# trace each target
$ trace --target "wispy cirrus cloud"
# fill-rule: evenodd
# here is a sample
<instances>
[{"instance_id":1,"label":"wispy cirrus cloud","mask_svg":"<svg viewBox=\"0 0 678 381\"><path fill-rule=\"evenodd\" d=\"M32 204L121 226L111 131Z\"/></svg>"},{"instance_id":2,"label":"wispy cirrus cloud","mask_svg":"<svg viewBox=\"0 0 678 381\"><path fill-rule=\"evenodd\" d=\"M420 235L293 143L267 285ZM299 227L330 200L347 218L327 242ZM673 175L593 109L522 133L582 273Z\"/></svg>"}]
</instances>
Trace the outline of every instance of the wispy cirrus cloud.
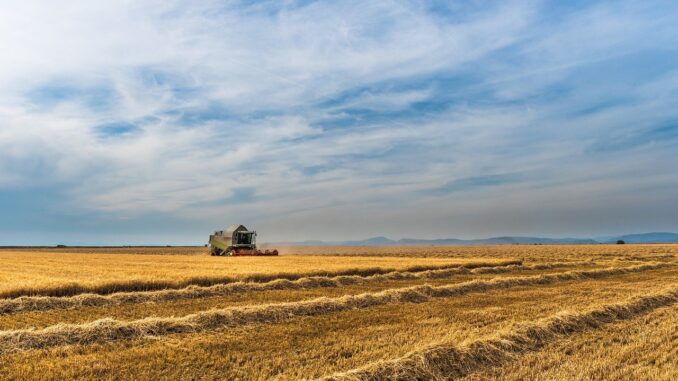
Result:
<instances>
[{"instance_id":1,"label":"wispy cirrus cloud","mask_svg":"<svg viewBox=\"0 0 678 381\"><path fill-rule=\"evenodd\" d=\"M675 229L676 198L670 190L678 183L674 172L678 91L677 7L661 2L636 1L569 4L548 1L469 3L369 2L144 2L104 4L74 1L65 3L31 2L0 5L0 46L7 54L0 62L0 197L4 198L0 242L22 243L36 231L48 242L197 242L212 228L233 221L255 223L268 239L353 238L381 234L428 237L515 234L595 235L624 230Z\"/></svg>"}]
</instances>

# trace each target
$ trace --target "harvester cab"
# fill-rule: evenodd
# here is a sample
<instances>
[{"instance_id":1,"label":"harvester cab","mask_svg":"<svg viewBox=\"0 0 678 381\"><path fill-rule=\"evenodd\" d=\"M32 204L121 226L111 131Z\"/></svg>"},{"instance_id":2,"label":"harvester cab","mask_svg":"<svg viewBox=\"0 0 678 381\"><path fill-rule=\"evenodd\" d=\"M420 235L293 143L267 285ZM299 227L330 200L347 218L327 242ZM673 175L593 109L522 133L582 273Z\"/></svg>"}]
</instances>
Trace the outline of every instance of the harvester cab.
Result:
<instances>
[{"instance_id":1,"label":"harvester cab","mask_svg":"<svg viewBox=\"0 0 678 381\"><path fill-rule=\"evenodd\" d=\"M256 248L256 231L250 231L244 225L232 225L225 230L216 231L208 238L212 256L274 256L278 255L278 250L269 250L261 251Z\"/></svg>"}]
</instances>

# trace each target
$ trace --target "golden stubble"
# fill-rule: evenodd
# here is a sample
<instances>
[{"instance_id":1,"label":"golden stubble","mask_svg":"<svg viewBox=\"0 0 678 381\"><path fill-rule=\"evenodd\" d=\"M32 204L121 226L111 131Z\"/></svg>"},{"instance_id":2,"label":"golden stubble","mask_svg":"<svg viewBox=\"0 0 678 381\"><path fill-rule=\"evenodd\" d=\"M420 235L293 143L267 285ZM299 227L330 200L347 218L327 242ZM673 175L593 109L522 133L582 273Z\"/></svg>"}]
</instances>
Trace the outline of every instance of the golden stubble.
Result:
<instances>
[{"instance_id":1,"label":"golden stubble","mask_svg":"<svg viewBox=\"0 0 678 381\"><path fill-rule=\"evenodd\" d=\"M677 245L515 245L462 247L288 248L280 258L210 258L202 248L165 248L25 250L0 251L8 265L0 270L6 297L0 301L6 308L0 316L0 379L308 379L325 377L361 379L467 378L472 379L672 379L676 374L675 298L678 285ZM629 363L626 373L618 363Z\"/></svg>"}]
</instances>

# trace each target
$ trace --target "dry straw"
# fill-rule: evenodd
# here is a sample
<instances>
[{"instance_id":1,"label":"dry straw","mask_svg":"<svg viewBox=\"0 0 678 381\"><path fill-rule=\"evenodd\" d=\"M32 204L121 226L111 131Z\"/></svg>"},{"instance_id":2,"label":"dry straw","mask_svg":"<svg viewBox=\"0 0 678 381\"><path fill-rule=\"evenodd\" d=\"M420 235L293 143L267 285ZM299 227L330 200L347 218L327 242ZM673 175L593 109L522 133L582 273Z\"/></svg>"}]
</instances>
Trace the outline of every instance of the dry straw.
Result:
<instances>
[{"instance_id":1,"label":"dry straw","mask_svg":"<svg viewBox=\"0 0 678 381\"><path fill-rule=\"evenodd\" d=\"M179 289L191 286L201 286L205 287L220 284L225 284L239 282L252 282L261 283L279 280L296 280L301 278L317 276L324 277L349 276L367 276L398 271L420 272L429 270L448 269L463 267L468 269L497 266L522 265L522 260L504 260L500 261L487 261L460 263L454 263L439 265L419 265L398 269L381 267L359 268L350 268L334 271L323 271L292 273L251 274L243 277L222 276L212 277L206 277L200 276L177 280L138 280L117 282L110 282L92 285L86 285L77 283L63 284L56 286L33 287L13 289L0 292L0 298L14 298L24 296L51 296L55 297L76 295L86 293L105 295L120 292L129 292L150 291L168 289Z\"/></svg>"},{"instance_id":2,"label":"dry straw","mask_svg":"<svg viewBox=\"0 0 678 381\"><path fill-rule=\"evenodd\" d=\"M73 344L88 344L151 336L158 336L179 333L207 331L240 326L244 324L281 322L294 317L322 315L346 310L363 309L386 304L409 302L423 302L435 297L452 297L472 292L481 292L519 286L548 284L565 281L589 279L656 269L670 265L664 264L647 264L623 268L614 268L583 271L573 271L561 273L526 277L497 278L490 280L476 280L458 284L436 287L427 285L393 289L379 292L344 296L336 298L321 298L305 301L238 307L206 311L182 317L150 318L132 321L120 321L112 319L104 319L84 324L60 324L39 330L31 329L0 331L0 354L22 349L34 349Z\"/></svg>"},{"instance_id":3,"label":"dry straw","mask_svg":"<svg viewBox=\"0 0 678 381\"><path fill-rule=\"evenodd\" d=\"M421 271L395 271L383 274L377 274L368 276L356 275L347 275L331 277L306 277L295 280L279 279L264 283L240 282L210 286L191 286L176 290L172 289L156 291L115 293L110 295L84 294L68 297L60 297L30 296L0 300L0 314L8 314L21 312L42 311L97 306L113 306L127 304L151 302L165 302L185 299L224 296L246 292L277 290L295 290L328 287L338 287L391 280L443 279L457 275L472 274L495 274L523 270L541 270L571 267L591 264L591 262L566 262L558 263L527 265L505 264L489 267L477 267L481 264L475 264L476 268L461 267Z\"/></svg>"},{"instance_id":4,"label":"dry straw","mask_svg":"<svg viewBox=\"0 0 678 381\"><path fill-rule=\"evenodd\" d=\"M512 360L524 352L537 350L561 338L589 329L593 329L612 322L629 319L661 307L672 305L678 301L678 288L673 288L664 292L632 299L623 303L607 304L585 312L562 312L551 317L496 336L488 339L475 341L463 346L458 346L453 343L439 344L423 350L413 352L399 359L374 363L358 369L324 378L324 380L343 381L416 380L446 380L460 378L479 370L500 365Z\"/></svg>"}]
</instances>

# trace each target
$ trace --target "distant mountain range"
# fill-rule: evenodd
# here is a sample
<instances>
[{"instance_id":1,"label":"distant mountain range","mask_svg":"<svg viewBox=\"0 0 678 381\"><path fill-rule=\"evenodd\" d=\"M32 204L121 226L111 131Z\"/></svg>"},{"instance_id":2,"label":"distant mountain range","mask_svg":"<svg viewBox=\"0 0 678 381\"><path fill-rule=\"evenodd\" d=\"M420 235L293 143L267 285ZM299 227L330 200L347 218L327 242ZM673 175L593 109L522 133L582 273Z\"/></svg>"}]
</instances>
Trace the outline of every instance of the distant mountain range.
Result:
<instances>
[{"instance_id":1,"label":"distant mountain range","mask_svg":"<svg viewBox=\"0 0 678 381\"><path fill-rule=\"evenodd\" d=\"M618 240L623 240L628 243L678 243L678 233L664 232L650 232L652 233L632 234L624 235L617 237L608 238L608 240L601 242L615 242Z\"/></svg>"},{"instance_id":2,"label":"distant mountain range","mask_svg":"<svg viewBox=\"0 0 678 381\"><path fill-rule=\"evenodd\" d=\"M621 239L626 243L678 243L678 233L662 232L649 232L651 233L634 234L630 234L618 236L593 238L553 238L510 236L495 237L482 239L468 239L470 240L452 238L442 239L420 239L406 238L397 240L393 240L382 236L361 240L341 241L330 242L315 240L296 242L283 242L271 243L271 245L308 246L387 246L410 245L430 245L434 246L453 245L509 244L585 244L614 243Z\"/></svg>"}]
</instances>

